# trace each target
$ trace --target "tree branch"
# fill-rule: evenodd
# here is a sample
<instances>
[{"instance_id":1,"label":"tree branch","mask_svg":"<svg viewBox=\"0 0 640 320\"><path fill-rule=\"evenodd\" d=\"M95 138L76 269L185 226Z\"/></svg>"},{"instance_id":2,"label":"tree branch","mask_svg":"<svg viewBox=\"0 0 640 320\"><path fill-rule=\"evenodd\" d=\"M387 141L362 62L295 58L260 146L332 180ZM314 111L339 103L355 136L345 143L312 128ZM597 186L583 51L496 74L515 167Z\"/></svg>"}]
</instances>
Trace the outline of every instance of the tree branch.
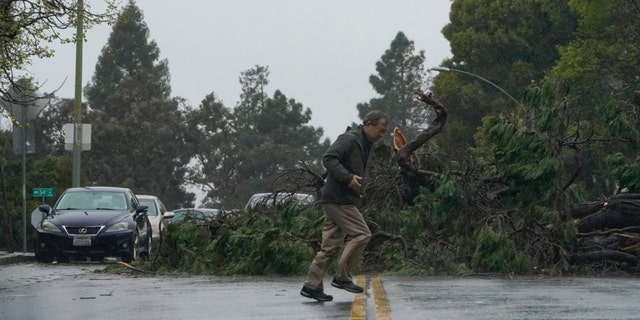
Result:
<instances>
[{"instance_id":1,"label":"tree branch","mask_svg":"<svg viewBox=\"0 0 640 320\"><path fill-rule=\"evenodd\" d=\"M436 119L431 123L433 124L421 132L416 138L400 148L397 153L398 157L397 161L403 171L407 171L412 173L416 173L417 169L414 164L410 159L411 154L415 152L420 147L430 139L442 131L447 119L447 114L444 108L440 102L433 98L431 93L427 94L424 93L420 90L416 90L414 93L420 101L424 102L428 105L433 107L437 115Z\"/></svg>"}]
</instances>

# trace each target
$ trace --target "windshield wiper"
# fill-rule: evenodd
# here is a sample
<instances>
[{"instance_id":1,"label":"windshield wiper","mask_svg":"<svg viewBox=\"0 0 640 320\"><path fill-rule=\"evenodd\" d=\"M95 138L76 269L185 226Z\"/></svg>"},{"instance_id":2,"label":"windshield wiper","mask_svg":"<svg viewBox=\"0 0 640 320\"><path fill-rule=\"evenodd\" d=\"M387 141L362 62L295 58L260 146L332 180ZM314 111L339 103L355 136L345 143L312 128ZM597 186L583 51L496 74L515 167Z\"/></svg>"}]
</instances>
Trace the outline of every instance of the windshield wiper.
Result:
<instances>
[{"instance_id":1,"label":"windshield wiper","mask_svg":"<svg viewBox=\"0 0 640 320\"><path fill-rule=\"evenodd\" d=\"M94 209L96 210L117 210L113 208L99 207L99 208Z\"/></svg>"}]
</instances>

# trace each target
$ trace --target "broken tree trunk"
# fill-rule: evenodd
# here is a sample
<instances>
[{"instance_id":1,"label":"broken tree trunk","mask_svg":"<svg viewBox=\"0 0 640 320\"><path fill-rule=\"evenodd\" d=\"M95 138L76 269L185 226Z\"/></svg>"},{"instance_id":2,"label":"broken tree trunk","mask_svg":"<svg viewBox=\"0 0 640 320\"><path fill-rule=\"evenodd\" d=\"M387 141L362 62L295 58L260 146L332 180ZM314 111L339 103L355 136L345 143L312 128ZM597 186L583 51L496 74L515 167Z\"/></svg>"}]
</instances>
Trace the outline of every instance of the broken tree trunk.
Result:
<instances>
[{"instance_id":1,"label":"broken tree trunk","mask_svg":"<svg viewBox=\"0 0 640 320\"><path fill-rule=\"evenodd\" d=\"M577 219L581 219L586 217L597 212L606 206L606 202L602 201L595 201L591 202L588 202L576 204L570 204L570 214L572 218Z\"/></svg>"},{"instance_id":2,"label":"broken tree trunk","mask_svg":"<svg viewBox=\"0 0 640 320\"><path fill-rule=\"evenodd\" d=\"M617 200L609 203L598 212L587 216L576 223L575 226L578 232L582 233L589 232L596 230L622 228L632 226L640 226L640 201L635 200Z\"/></svg>"},{"instance_id":3,"label":"broken tree trunk","mask_svg":"<svg viewBox=\"0 0 640 320\"><path fill-rule=\"evenodd\" d=\"M572 217L576 219L575 226L577 231L578 241L577 252L572 255L571 262L578 264L583 264L604 261L609 261L621 263L634 267L638 265L638 254L640 250L640 194L620 194L603 201L588 202L571 206L570 211Z\"/></svg>"},{"instance_id":4,"label":"broken tree trunk","mask_svg":"<svg viewBox=\"0 0 640 320\"><path fill-rule=\"evenodd\" d=\"M433 98L431 94L426 94L417 89L414 93L418 99L433 107L437 115L431 126L422 131L417 137L403 146L397 151L398 163L404 173L412 176L419 175L418 169L413 161L411 161L411 155L420 147L430 139L442 131L447 119L447 114L444 108L440 102ZM426 179L424 176L422 179Z\"/></svg>"},{"instance_id":5,"label":"broken tree trunk","mask_svg":"<svg viewBox=\"0 0 640 320\"><path fill-rule=\"evenodd\" d=\"M419 193L420 188L428 186L432 173L425 171L419 170L417 158L414 153L419 148L434 136L441 132L447 120L447 114L444 108L440 102L433 98L431 94L426 94L417 89L414 93L418 99L433 107L436 114L436 118L429 127L424 130L416 137L406 144L403 135L400 140L402 145L397 145L396 136L397 132L394 129L394 148L397 147L397 162L401 170L400 175L408 187L409 192L404 196L404 200L407 204L411 204L413 200Z\"/></svg>"}]
</instances>

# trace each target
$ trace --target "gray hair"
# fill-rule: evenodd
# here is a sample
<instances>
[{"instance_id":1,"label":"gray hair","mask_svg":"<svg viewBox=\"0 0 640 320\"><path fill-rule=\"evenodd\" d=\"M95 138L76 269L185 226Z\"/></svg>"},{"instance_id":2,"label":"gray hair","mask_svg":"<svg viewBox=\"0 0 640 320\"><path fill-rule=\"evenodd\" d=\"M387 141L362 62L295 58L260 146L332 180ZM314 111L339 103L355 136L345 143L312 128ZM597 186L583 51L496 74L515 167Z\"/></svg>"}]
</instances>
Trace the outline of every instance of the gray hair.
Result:
<instances>
[{"instance_id":1,"label":"gray hair","mask_svg":"<svg viewBox=\"0 0 640 320\"><path fill-rule=\"evenodd\" d=\"M371 124L372 125L376 125L379 123L381 119L387 120L388 123L388 119L385 113L381 111L377 110L372 110L367 113L363 119L363 125Z\"/></svg>"}]
</instances>

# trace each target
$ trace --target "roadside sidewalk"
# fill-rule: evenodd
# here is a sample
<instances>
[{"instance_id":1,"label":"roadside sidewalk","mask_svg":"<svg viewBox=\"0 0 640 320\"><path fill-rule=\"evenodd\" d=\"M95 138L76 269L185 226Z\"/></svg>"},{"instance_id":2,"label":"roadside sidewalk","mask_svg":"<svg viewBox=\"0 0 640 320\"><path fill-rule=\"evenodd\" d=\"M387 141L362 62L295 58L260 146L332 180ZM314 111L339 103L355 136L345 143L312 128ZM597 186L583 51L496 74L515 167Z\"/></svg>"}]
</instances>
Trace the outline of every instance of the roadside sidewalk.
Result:
<instances>
[{"instance_id":1,"label":"roadside sidewalk","mask_svg":"<svg viewBox=\"0 0 640 320\"><path fill-rule=\"evenodd\" d=\"M30 252L25 253L23 252L19 252L9 253L6 251L0 251L0 266L5 265L23 263L34 262L35 258L34 253Z\"/></svg>"}]
</instances>

